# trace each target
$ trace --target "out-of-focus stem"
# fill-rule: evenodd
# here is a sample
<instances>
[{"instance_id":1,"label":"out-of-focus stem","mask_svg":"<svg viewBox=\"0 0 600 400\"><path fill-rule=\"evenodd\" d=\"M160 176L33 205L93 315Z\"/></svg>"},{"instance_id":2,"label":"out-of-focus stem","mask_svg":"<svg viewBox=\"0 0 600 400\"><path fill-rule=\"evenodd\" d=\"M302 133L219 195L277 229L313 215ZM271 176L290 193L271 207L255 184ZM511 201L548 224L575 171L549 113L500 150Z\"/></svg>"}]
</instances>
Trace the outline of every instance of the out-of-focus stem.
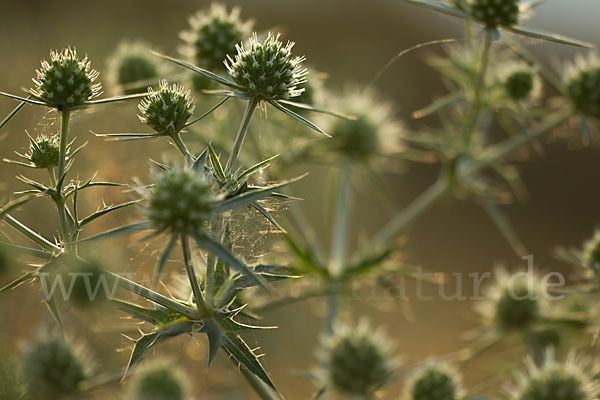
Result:
<instances>
[{"instance_id":1,"label":"out-of-focus stem","mask_svg":"<svg viewBox=\"0 0 600 400\"><path fill-rule=\"evenodd\" d=\"M248 99L248 101L235 141L234 146L227 162L225 170L225 174L228 175L232 172L235 167L236 162L240 152L253 114L258 104L259 100L255 98Z\"/></svg>"}]
</instances>

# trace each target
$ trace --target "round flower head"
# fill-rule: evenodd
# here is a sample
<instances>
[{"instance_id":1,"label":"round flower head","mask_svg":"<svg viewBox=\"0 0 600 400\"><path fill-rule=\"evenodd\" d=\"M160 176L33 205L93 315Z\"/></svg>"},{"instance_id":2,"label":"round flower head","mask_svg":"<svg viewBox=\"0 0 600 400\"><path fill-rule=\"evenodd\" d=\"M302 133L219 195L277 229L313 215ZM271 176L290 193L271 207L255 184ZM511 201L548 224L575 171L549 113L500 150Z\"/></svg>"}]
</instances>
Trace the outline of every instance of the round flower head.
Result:
<instances>
[{"instance_id":1,"label":"round flower head","mask_svg":"<svg viewBox=\"0 0 600 400\"><path fill-rule=\"evenodd\" d=\"M41 400L53 400L65 398L78 392L80 383L86 378L86 363L81 351L70 345L61 336L56 335L39 339L29 346L22 361L22 375L29 393L33 398Z\"/></svg>"},{"instance_id":2,"label":"round flower head","mask_svg":"<svg viewBox=\"0 0 600 400\"><path fill-rule=\"evenodd\" d=\"M542 85L539 77L536 72L532 68L525 64L514 63L514 61L510 61L508 67L501 73L502 77L502 84L504 91L509 98L514 101L521 101L538 98L540 97Z\"/></svg>"},{"instance_id":3,"label":"round flower head","mask_svg":"<svg viewBox=\"0 0 600 400\"><path fill-rule=\"evenodd\" d=\"M23 157L31 162L31 165L37 168L52 168L58 166L60 147L59 138L57 135L47 136L42 135L35 139L30 138L30 145L29 152Z\"/></svg>"},{"instance_id":4,"label":"round flower head","mask_svg":"<svg viewBox=\"0 0 600 400\"><path fill-rule=\"evenodd\" d=\"M520 10L520 0L472 0L470 6L470 13L473 18L491 28L499 26L511 26L516 24L519 22Z\"/></svg>"},{"instance_id":5,"label":"round flower head","mask_svg":"<svg viewBox=\"0 0 600 400\"><path fill-rule=\"evenodd\" d=\"M577 358L573 353L569 354L564 362L556 360L553 349L546 350L544 362L538 367L530 357L526 362L527 368L527 373L521 373L517 378L516 385L508 390L512 400L590 400L597 399L600 394L600 388L594 375L598 372L597 367L587 360Z\"/></svg>"},{"instance_id":6,"label":"round flower head","mask_svg":"<svg viewBox=\"0 0 600 400\"><path fill-rule=\"evenodd\" d=\"M541 283L537 276L533 275L523 275L527 273L522 272L511 275L505 270L499 269L495 271L496 283L485 293L486 300L480 304L479 310L483 316L487 319L490 324L506 330L519 329L523 329L532 325L540 319L544 306L542 297L540 293Z\"/></svg>"},{"instance_id":7,"label":"round flower head","mask_svg":"<svg viewBox=\"0 0 600 400\"><path fill-rule=\"evenodd\" d=\"M229 13L223 4L212 3L208 11L201 10L189 18L190 30L182 32L180 35L185 44L181 52L199 66L206 69L219 71L224 69L224 62L227 55L234 54L236 50L236 45L246 39L250 34L253 25L253 21L241 21L239 7L234 7Z\"/></svg>"},{"instance_id":8,"label":"round flower head","mask_svg":"<svg viewBox=\"0 0 600 400\"><path fill-rule=\"evenodd\" d=\"M164 362L156 362L142 367L140 371L136 374L132 383L132 400L186 400L188 391L186 381L182 372L171 364Z\"/></svg>"},{"instance_id":9,"label":"round flower head","mask_svg":"<svg viewBox=\"0 0 600 400\"><path fill-rule=\"evenodd\" d=\"M148 194L149 199L147 211L149 221L155 230L169 230L179 233L197 233L209 218L215 207L216 199L212 194L209 182L204 177L191 170L174 168L167 171L159 173L155 176L153 184Z\"/></svg>"},{"instance_id":10,"label":"round flower head","mask_svg":"<svg viewBox=\"0 0 600 400\"><path fill-rule=\"evenodd\" d=\"M592 238L587 241L584 245L583 257L583 261L585 266L593 269L600 269L600 230L595 232Z\"/></svg>"},{"instance_id":11,"label":"round flower head","mask_svg":"<svg viewBox=\"0 0 600 400\"><path fill-rule=\"evenodd\" d=\"M347 89L338 97L337 104L333 107L338 111L355 119L329 118L325 130L333 137L327 144L338 154L353 161L366 161L378 156L389 154L400 151L400 144L397 138L402 126L392 117L392 108L390 104L377 100L375 94L368 90Z\"/></svg>"},{"instance_id":12,"label":"round flower head","mask_svg":"<svg viewBox=\"0 0 600 400\"><path fill-rule=\"evenodd\" d=\"M386 383L389 379L395 366L395 361L390 358L391 347L381 333L373 331L364 321L355 328L344 326L338 328L326 344L326 357L328 368L328 381L338 391L352 395L369 395Z\"/></svg>"},{"instance_id":13,"label":"round flower head","mask_svg":"<svg viewBox=\"0 0 600 400\"><path fill-rule=\"evenodd\" d=\"M447 365L438 363L430 363L417 373L408 386L408 393L405 399L416 400L456 400L462 397L460 379L457 373Z\"/></svg>"},{"instance_id":14,"label":"round flower head","mask_svg":"<svg viewBox=\"0 0 600 400\"><path fill-rule=\"evenodd\" d=\"M229 55L225 64L230 76L240 88L238 89L250 97L254 97L262 99L285 99L299 96L304 90L297 87L306 81L307 69L300 67L305 57L293 57L291 52L294 43L288 42L285 46L279 39L280 35L269 33L264 41L259 41L255 32L250 39L248 47L241 44L236 45L237 54L233 60Z\"/></svg>"},{"instance_id":15,"label":"round flower head","mask_svg":"<svg viewBox=\"0 0 600 400\"><path fill-rule=\"evenodd\" d=\"M178 134L185 126L192 114L195 107L191 92L180 85L174 84L171 87L166 80L161 80L158 91L148 87L150 94L141 101L138 107L141 113L139 116L140 120L157 132L172 136Z\"/></svg>"},{"instance_id":16,"label":"round flower head","mask_svg":"<svg viewBox=\"0 0 600 400\"><path fill-rule=\"evenodd\" d=\"M41 63L41 68L36 71L37 78L33 79L35 87L31 89L31 94L35 97L45 102L49 105L61 109L67 109L84 104L84 102L92 99L100 94L101 85L94 83L98 76L98 72L91 68L90 63L86 57L80 60L75 49L68 48L60 52L52 51L50 55L50 62L43 60Z\"/></svg>"},{"instance_id":17,"label":"round flower head","mask_svg":"<svg viewBox=\"0 0 600 400\"><path fill-rule=\"evenodd\" d=\"M586 58L582 57L577 58L575 62L567 68L566 77L566 91L568 96L579 111L588 116L600 119L600 56L593 54Z\"/></svg>"},{"instance_id":18,"label":"round flower head","mask_svg":"<svg viewBox=\"0 0 600 400\"><path fill-rule=\"evenodd\" d=\"M149 81L156 80L157 82L161 71L161 67L157 57L153 56L150 52L150 48L146 44L139 42L122 42L108 62L109 71L109 79L116 88L126 94L143 93Z\"/></svg>"}]
</instances>

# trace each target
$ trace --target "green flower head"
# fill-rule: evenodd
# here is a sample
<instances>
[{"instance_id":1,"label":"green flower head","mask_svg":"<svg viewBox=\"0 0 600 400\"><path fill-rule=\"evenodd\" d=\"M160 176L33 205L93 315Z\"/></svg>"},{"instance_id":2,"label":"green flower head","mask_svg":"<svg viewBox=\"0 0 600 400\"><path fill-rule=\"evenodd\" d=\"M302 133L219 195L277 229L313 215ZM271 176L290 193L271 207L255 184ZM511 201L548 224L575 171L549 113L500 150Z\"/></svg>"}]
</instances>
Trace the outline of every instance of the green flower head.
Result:
<instances>
[{"instance_id":1,"label":"green flower head","mask_svg":"<svg viewBox=\"0 0 600 400\"><path fill-rule=\"evenodd\" d=\"M578 57L573 64L568 67L565 77L566 85L566 93L575 106L581 113L594 118L600 119L600 57L596 54L592 54L587 57Z\"/></svg>"},{"instance_id":2,"label":"green flower head","mask_svg":"<svg viewBox=\"0 0 600 400\"><path fill-rule=\"evenodd\" d=\"M533 71L530 67L517 65L512 67L510 71L506 74L502 83L506 95L512 100L517 101L521 101L529 99L533 97L538 97L541 89L541 84L535 71Z\"/></svg>"},{"instance_id":3,"label":"green flower head","mask_svg":"<svg viewBox=\"0 0 600 400\"><path fill-rule=\"evenodd\" d=\"M588 360L575 358L577 357L571 352L563 363L555 359L554 351L548 350L545 355L545 359L541 366L536 365L532 359L527 359L527 372L518 376L516 384L509 391L510 397L514 400L592 400L597 398L600 393L600 388L594 375L598 372L598 368Z\"/></svg>"},{"instance_id":4,"label":"green flower head","mask_svg":"<svg viewBox=\"0 0 600 400\"><path fill-rule=\"evenodd\" d=\"M150 53L150 47L142 42L133 42L125 41L120 44L108 63L109 71L109 79L117 91L126 94L143 93L148 85L152 81L157 82L161 71L161 64L158 58Z\"/></svg>"},{"instance_id":5,"label":"green flower head","mask_svg":"<svg viewBox=\"0 0 600 400\"><path fill-rule=\"evenodd\" d=\"M59 137L56 135L49 136L41 135L35 139L31 138L29 152L23 157L31 162L31 165L37 168L52 168L58 166L60 148Z\"/></svg>"},{"instance_id":6,"label":"green flower head","mask_svg":"<svg viewBox=\"0 0 600 400\"><path fill-rule=\"evenodd\" d=\"M170 230L177 233L198 233L210 217L216 205L216 198L212 195L211 187L206 178L198 174L193 170L175 168L159 173L154 177L153 185L147 194L148 199L147 216L154 229L159 230Z\"/></svg>"},{"instance_id":7,"label":"green flower head","mask_svg":"<svg viewBox=\"0 0 600 400\"><path fill-rule=\"evenodd\" d=\"M254 32L247 47L242 44L236 45L237 53L234 59L229 56L226 65L229 74L242 92L250 97L275 100L292 98L300 95L304 90L298 87L306 81L307 70L300 65L306 58L292 56L292 50L294 43L288 42L285 46L279 39L280 35L268 34L265 40L261 42Z\"/></svg>"},{"instance_id":8,"label":"green flower head","mask_svg":"<svg viewBox=\"0 0 600 400\"><path fill-rule=\"evenodd\" d=\"M39 339L28 347L22 361L22 375L29 393L33 398L41 400L52 400L65 398L78 392L80 383L87 377L85 358L80 350L69 344L61 337L57 335Z\"/></svg>"},{"instance_id":9,"label":"green flower head","mask_svg":"<svg viewBox=\"0 0 600 400\"><path fill-rule=\"evenodd\" d=\"M326 345L327 350L325 357L328 362L328 380L338 391L351 395L368 395L387 383L393 371L396 362L390 358L391 347L381 333L375 332L365 323L361 323L355 329L345 326L339 327Z\"/></svg>"},{"instance_id":10,"label":"green flower head","mask_svg":"<svg viewBox=\"0 0 600 400\"><path fill-rule=\"evenodd\" d=\"M183 373L176 367L165 362L153 362L155 363L143 366L135 376L132 383L132 400L185 400L187 397L188 387Z\"/></svg>"},{"instance_id":11,"label":"green flower head","mask_svg":"<svg viewBox=\"0 0 600 400\"><path fill-rule=\"evenodd\" d=\"M472 0L470 6L470 14L474 19L490 28L501 26L511 26L516 24L519 22L520 10L520 0Z\"/></svg>"},{"instance_id":12,"label":"green flower head","mask_svg":"<svg viewBox=\"0 0 600 400\"><path fill-rule=\"evenodd\" d=\"M166 80L161 80L158 90L148 89L150 94L141 101L138 107L141 113L139 117L141 121L157 132L172 136L178 134L185 126L191 116L195 107L194 101L191 96L191 92L180 85L176 84L170 86Z\"/></svg>"},{"instance_id":13,"label":"green flower head","mask_svg":"<svg viewBox=\"0 0 600 400\"><path fill-rule=\"evenodd\" d=\"M36 71L37 77L33 80L35 87L31 89L31 94L35 97L45 102L50 106L60 109L67 109L82 105L100 94L101 86L99 83L94 83L99 74L96 70L92 69L90 63L87 58L79 59L75 49L68 48L60 52L52 51L50 55L50 62L43 60L41 63L41 68Z\"/></svg>"},{"instance_id":14,"label":"green flower head","mask_svg":"<svg viewBox=\"0 0 600 400\"><path fill-rule=\"evenodd\" d=\"M438 363L430 363L424 367L417 373L408 386L408 393L406 398L412 400L457 400L462 397L460 379L457 373L447 365Z\"/></svg>"}]
</instances>

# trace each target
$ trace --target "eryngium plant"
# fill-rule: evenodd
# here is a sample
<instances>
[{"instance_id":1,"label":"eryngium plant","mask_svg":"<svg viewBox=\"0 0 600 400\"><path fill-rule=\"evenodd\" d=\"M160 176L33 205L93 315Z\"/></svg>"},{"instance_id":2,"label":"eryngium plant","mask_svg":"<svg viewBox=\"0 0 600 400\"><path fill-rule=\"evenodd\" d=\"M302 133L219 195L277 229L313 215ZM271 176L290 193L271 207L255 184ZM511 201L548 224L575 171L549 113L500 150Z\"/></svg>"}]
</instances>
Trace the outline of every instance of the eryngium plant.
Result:
<instances>
[{"instance_id":1,"label":"eryngium plant","mask_svg":"<svg viewBox=\"0 0 600 400\"><path fill-rule=\"evenodd\" d=\"M406 398L412 400L457 400L462 399L463 395L460 379L458 375L452 368L445 364L433 362L431 362L420 369L407 387Z\"/></svg>"}]
</instances>

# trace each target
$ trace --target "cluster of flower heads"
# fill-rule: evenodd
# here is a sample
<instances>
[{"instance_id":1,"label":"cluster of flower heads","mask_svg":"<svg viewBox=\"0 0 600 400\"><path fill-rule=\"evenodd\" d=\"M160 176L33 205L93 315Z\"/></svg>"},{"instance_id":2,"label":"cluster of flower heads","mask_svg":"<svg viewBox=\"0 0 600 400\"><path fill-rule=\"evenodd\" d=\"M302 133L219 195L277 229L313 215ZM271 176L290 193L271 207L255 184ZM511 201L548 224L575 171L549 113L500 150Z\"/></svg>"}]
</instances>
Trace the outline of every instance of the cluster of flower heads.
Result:
<instances>
[{"instance_id":1,"label":"cluster of flower heads","mask_svg":"<svg viewBox=\"0 0 600 400\"><path fill-rule=\"evenodd\" d=\"M131 400L185 400L189 391L187 381L183 372L167 362L156 361L149 364L142 366L133 378L131 386Z\"/></svg>"},{"instance_id":2,"label":"cluster of flower heads","mask_svg":"<svg viewBox=\"0 0 600 400\"><path fill-rule=\"evenodd\" d=\"M39 400L51 400L63 398L68 395L73 395L79 392L81 382L89 376L89 362L82 349L71 345L58 335L51 335L46 337L42 337L30 345L23 357L22 364L22 375L30 395Z\"/></svg>"},{"instance_id":3,"label":"cluster of flower heads","mask_svg":"<svg viewBox=\"0 0 600 400\"><path fill-rule=\"evenodd\" d=\"M33 96L53 107L61 109L68 109L72 107L79 106L92 99L100 94L101 86L99 83L94 83L99 74L96 70L92 69L90 63L87 58L79 59L76 50L68 47L61 52L52 51L50 55L50 61L43 60L41 63L41 68L36 71L37 78L33 79L35 86L30 92Z\"/></svg>"},{"instance_id":4,"label":"cluster of flower heads","mask_svg":"<svg viewBox=\"0 0 600 400\"><path fill-rule=\"evenodd\" d=\"M211 186L205 177L190 169L173 168L156 174L151 187L146 195L148 199L147 217L153 228L159 231L168 230L174 233L183 233L196 234L202 229L214 210L216 203L216 199L211 190Z\"/></svg>"},{"instance_id":5,"label":"cluster of flower heads","mask_svg":"<svg viewBox=\"0 0 600 400\"><path fill-rule=\"evenodd\" d=\"M253 21L242 21L240 17L240 8L234 7L229 13L223 4L213 3L208 11L200 10L189 18L190 29L179 34L186 45L180 51L199 66L203 68L218 71L224 69L224 62L227 56L235 53L237 44L243 42L250 34L253 25Z\"/></svg>"},{"instance_id":6,"label":"cluster of flower heads","mask_svg":"<svg viewBox=\"0 0 600 400\"><path fill-rule=\"evenodd\" d=\"M192 115L195 107L194 100L191 95L191 92L181 85L177 84L169 85L166 80L161 80L158 90L148 89L150 94L141 101L138 108L142 114L138 116L142 122L146 124L155 131L167 135L176 135L184 128L189 119Z\"/></svg>"},{"instance_id":7,"label":"cluster of flower heads","mask_svg":"<svg viewBox=\"0 0 600 400\"><path fill-rule=\"evenodd\" d=\"M328 367L327 378L330 385L341 393L358 396L367 396L388 382L394 370L396 362L391 355L392 349L386 338L379 332L374 331L365 321L361 321L355 328L344 325L338 327L332 336L326 339L323 356L327 362Z\"/></svg>"},{"instance_id":8,"label":"cluster of flower heads","mask_svg":"<svg viewBox=\"0 0 600 400\"><path fill-rule=\"evenodd\" d=\"M150 82L151 81L157 81L162 72L161 64L158 57L151 54L149 46L141 42L133 42L125 41L120 44L112 57L108 61L108 68L110 72L108 77L113 86L119 91L126 94L143 93Z\"/></svg>"},{"instance_id":9,"label":"cluster of flower heads","mask_svg":"<svg viewBox=\"0 0 600 400\"><path fill-rule=\"evenodd\" d=\"M406 399L415 400L458 400L462 398L462 389L459 374L452 368L444 363L431 362L422 368L415 374L407 388Z\"/></svg>"},{"instance_id":10,"label":"cluster of flower heads","mask_svg":"<svg viewBox=\"0 0 600 400\"><path fill-rule=\"evenodd\" d=\"M567 68L565 79L566 83L566 92L580 112L588 116L595 118L600 119L600 57L596 54L591 54L586 57L578 57L572 65Z\"/></svg>"},{"instance_id":11,"label":"cluster of flower heads","mask_svg":"<svg viewBox=\"0 0 600 400\"><path fill-rule=\"evenodd\" d=\"M561 362L556 359L554 351L548 350L545 355L545 359L541 365L537 365L532 359L527 359L527 372L519 375L516 384L508 390L512 400L590 400L598 398L600 394L600 386L597 381L598 368L589 360L578 358L572 352L568 355L565 361Z\"/></svg>"},{"instance_id":12,"label":"cluster of flower heads","mask_svg":"<svg viewBox=\"0 0 600 400\"><path fill-rule=\"evenodd\" d=\"M255 32L246 47L243 43L236 45L237 53L234 58L227 56L226 66L229 74L235 83L243 93L252 98L280 100L296 97L303 93L303 88L298 87L306 81L307 70L300 65L306 59L302 56L292 57L293 42L288 42L285 46L279 39L280 35L269 33L264 41L259 40Z\"/></svg>"}]
</instances>

